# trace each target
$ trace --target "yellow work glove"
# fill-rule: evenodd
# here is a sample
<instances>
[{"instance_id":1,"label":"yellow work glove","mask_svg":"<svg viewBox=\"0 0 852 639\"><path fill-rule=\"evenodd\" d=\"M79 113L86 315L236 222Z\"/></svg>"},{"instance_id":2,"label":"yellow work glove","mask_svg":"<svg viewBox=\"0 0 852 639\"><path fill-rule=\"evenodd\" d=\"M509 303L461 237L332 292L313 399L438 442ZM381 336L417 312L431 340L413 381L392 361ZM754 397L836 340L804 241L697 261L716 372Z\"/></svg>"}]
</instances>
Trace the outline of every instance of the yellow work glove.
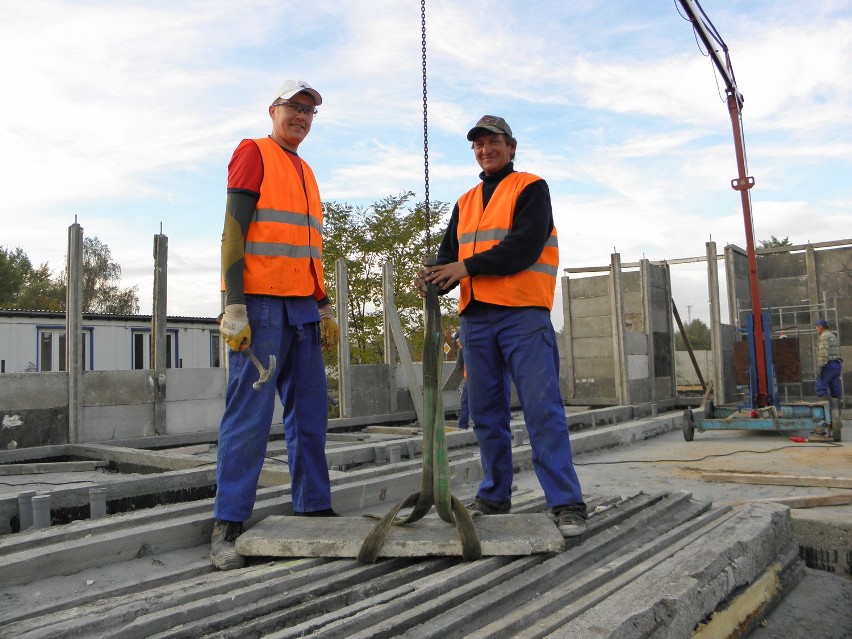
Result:
<instances>
[{"instance_id":1,"label":"yellow work glove","mask_svg":"<svg viewBox=\"0 0 852 639\"><path fill-rule=\"evenodd\" d=\"M227 344L233 351L240 351L243 346L249 346L251 342L251 330L248 321L246 306L245 304L232 304L226 306L220 324L220 333Z\"/></svg>"},{"instance_id":2,"label":"yellow work glove","mask_svg":"<svg viewBox=\"0 0 852 639\"><path fill-rule=\"evenodd\" d=\"M331 305L325 305L319 309L321 318L320 325L321 347L324 352L328 352L334 349L338 345L340 332L334 317L334 312Z\"/></svg>"}]
</instances>

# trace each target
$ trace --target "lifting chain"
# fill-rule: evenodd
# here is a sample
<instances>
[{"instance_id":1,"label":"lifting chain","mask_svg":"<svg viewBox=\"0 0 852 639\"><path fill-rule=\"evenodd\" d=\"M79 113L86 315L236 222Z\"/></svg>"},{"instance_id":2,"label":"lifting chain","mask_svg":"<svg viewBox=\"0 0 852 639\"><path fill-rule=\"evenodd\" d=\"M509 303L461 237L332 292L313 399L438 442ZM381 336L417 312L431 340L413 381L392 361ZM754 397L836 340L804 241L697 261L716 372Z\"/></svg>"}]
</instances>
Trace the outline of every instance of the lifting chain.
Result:
<instances>
[{"instance_id":1,"label":"lifting chain","mask_svg":"<svg viewBox=\"0 0 852 639\"><path fill-rule=\"evenodd\" d=\"M423 464L420 491L411 494L378 521L365 538L358 555L359 562L371 563L377 560L382 546L392 526L413 523L424 517L434 505L440 518L456 526L464 560L476 560L482 557L481 544L470 513L451 492L451 481L444 425L444 413L440 383L442 331L437 288L433 283L428 283L426 298L425 336L423 351ZM425 213L427 228L427 251L431 252L428 157L425 0L421 0L424 137ZM407 515L399 516L400 510L412 508ZM432 263L430 254L426 263Z\"/></svg>"},{"instance_id":2,"label":"lifting chain","mask_svg":"<svg viewBox=\"0 0 852 639\"><path fill-rule=\"evenodd\" d=\"M431 223L429 177L428 134L428 113L427 90L427 61L426 38L426 0L421 0L421 35L422 57L422 84L423 106L423 137L424 159L425 211L426 231L427 249L427 253L431 253Z\"/></svg>"}]
</instances>

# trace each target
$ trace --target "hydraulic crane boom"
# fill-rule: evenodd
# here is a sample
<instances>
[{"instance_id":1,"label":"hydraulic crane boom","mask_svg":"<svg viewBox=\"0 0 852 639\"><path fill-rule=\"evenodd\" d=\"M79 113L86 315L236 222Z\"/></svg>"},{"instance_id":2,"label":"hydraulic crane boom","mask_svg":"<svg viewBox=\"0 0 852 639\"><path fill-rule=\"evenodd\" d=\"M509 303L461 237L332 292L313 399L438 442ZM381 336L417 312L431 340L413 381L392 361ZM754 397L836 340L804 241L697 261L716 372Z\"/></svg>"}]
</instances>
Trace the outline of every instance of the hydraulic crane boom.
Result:
<instances>
[{"instance_id":1,"label":"hydraulic crane boom","mask_svg":"<svg viewBox=\"0 0 852 639\"><path fill-rule=\"evenodd\" d=\"M764 342L763 324L761 320L761 306L751 207L750 190L754 185L754 178L747 175L747 170L741 119L741 111L744 101L743 96L739 93L728 53L728 49L707 17L697 0L678 0L692 23L695 31L707 50L726 85L727 101L733 130L738 172L738 177L731 181L732 188L740 193L745 224L746 242L754 336L755 360L754 364L757 380L757 389L752 398L753 405L760 407L767 406L772 399L768 391L766 352Z\"/></svg>"}]
</instances>

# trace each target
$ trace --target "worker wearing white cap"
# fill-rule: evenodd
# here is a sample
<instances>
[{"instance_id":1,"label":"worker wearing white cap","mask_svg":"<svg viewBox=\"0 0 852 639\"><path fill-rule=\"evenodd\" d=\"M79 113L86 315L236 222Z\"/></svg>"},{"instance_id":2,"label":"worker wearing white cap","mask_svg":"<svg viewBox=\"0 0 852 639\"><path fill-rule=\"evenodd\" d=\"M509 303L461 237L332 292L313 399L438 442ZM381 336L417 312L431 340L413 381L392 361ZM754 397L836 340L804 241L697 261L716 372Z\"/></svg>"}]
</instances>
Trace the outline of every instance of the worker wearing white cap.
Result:
<instances>
[{"instance_id":1,"label":"worker wearing white cap","mask_svg":"<svg viewBox=\"0 0 852 639\"><path fill-rule=\"evenodd\" d=\"M269 437L276 393L282 403L294 515L333 516L325 451L327 420L327 386L322 351L336 347L339 333L324 286L322 260L323 213L319 190L312 169L298 154L299 147L309 133L322 98L314 88L302 80L287 80L279 87L268 109L273 129L268 137L243 140L234 152L228 168L227 201L221 252L224 307L220 332L229 349L229 370L225 409L218 437L217 488L214 509L215 522L211 542L211 557L214 567L224 570L242 567L245 559L236 553L234 542L252 512ZM255 391L259 373L245 351L248 346L264 365L272 356L278 364L273 378Z\"/></svg>"}]
</instances>

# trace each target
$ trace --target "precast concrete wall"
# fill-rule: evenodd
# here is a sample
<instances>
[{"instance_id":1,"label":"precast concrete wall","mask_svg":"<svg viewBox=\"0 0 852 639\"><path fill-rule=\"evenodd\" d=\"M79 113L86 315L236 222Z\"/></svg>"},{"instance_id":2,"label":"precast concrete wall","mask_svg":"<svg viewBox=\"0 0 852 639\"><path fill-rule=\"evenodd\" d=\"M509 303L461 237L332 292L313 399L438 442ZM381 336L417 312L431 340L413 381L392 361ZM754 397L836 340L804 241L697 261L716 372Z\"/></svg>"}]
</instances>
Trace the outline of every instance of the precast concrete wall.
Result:
<instances>
[{"instance_id":1,"label":"precast concrete wall","mask_svg":"<svg viewBox=\"0 0 852 639\"><path fill-rule=\"evenodd\" d=\"M0 448L18 448L68 443L68 374L58 373L28 373L0 375ZM142 437L153 432L154 402L157 381L151 370L133 371L89 371L82 375L83 397L82 408L83 440L89 442ZM167 435L216 430L224 408L225 370L217 369L169 369L166 374L166 399Z\"/></svg>"},{"instance_id":2,"label":"precast concrete wall","mask_svg":"<svg viewBox=\"0 0 852 639\"><path fill-rule=\"evenodd\" d=\"M565 278L567 294L563 299L565 310L564 344L566 351L566 373L571 378L564 393L566 400L584 402L592 404L609 405L616 403L615 352L611 317L612 313L608 275L573 279Z\"/></svg>"},{"instance_id":3,"label":"precast concrete wall","mask_svg":"<svg viewBox=\"0 0 852 639\"><path fill-rule=\"evenodd\" d=\"M675 355L675 359L677 382L678 386L693 386L701 384L699 378L688 352L684 351L676 351ZM713 358L712 351L706 350L692 351L702 377L705 383L712 379L713 371Z\"/></svg>"},{"instance_id":4,"label":"precast concrete wall","mask_svg":"<svg viewBox=\"0 0 852 639\"><path fill-rule=\"evenodd\" d=\"M814 397L813 382L818 372L815 366L817 337L813 327L815 320L821 317L827 319L831 329L838 337L844 362L852 362L852 240L756 249L761 306L770 310L772 337L777 338L782 335L799 338L799 353L802 376L801 392L805 398ZM741 247L729 246L724 249L728 284L729 309L732 324L744 329L751 307L748 278L747 256ZM852 366L844 366L843 383L845 389L852 388Z\"/></svg>"},{"instance_id":5,"label":"precast concrete wall","mask_svg":"<svg viewBox=\"0 0 852 639\"><path fill-rule=\"evenodd\" d=\"M88 371L82 374L82 440L86 442L103 442L148 437L154 434L155 402L159 381L152 370L132 371ZM9 373L0 375L0 450L69 443L68 400L68 374L63 372L47 373ZM217 431L224 410L227 372L221 368L205 369L168 369L165 374L165 431L162 436ZM388 366L384 364L353 366L355 417L389 414ZM397 371L396 389L398 404L395 413L410 414L415 408L401 366ZM278 437L282 432L283 411L279 401L274 402L272 433ZM459 393L454 389L443 393L444 409L452 411L459 409ZM442 380L446 380L455 366L454 362L443 362ZM413 368L422 386L422 364L416 361ZM513 388L513 405L517 406L517 398Z\"/></svg>"},{"instance_id":6,"label":"precast concrete wall","mask_svg":"<svg viewBox=\"0 0 852 639\"><path fill-rule=\"evenodd\" d=\"M623 272L616 253L608 275L572 279L563 277L564 324L562 346L565 365L563 391L567 404L584 403L598 405L637 404L676 397L670 277L667 266L650 264L647 260L640 261L638 270Z\"/></svg>"},{"instance_id":7,"label":"precast concrete wall","mask_svg":"<svg viewBox=\"0 0 852 639\"><path fill-rule=\"evenodd\" d=\"M44 445L68 443L68 373L52 372L50 373L7 373L0 376L0 449L25 448Z\"/></svg>"}]
</instances>

